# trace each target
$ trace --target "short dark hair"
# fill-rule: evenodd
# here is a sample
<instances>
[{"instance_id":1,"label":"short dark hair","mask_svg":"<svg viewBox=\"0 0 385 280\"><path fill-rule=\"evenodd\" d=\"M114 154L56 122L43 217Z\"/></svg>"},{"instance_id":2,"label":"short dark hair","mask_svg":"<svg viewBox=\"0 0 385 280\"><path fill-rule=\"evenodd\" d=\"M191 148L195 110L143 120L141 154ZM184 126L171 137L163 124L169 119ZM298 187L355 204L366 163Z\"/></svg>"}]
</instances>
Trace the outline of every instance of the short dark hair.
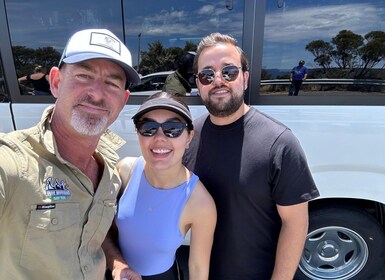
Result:
<instances>
[{"instance_id":1,"label":"short dark hair","mask_svg":"<svg viewBox=\"0 0 385 280\"><path fill-rule=\"evenodd\" d=\"M230 35L223 34L216 32L215 32L203 38L202 39L198 45L197 50L197 52L194 60L193 69L195 74L197 74L198 70L198 60L203 50L212 47L222 44L228 44L232 45L236 48L240 55L241 59L241 66L243 71L248 71L249 69L249 65L248 60L244 52L237 44L237 40L233 37Z\"/></svg>"}]
</instances>

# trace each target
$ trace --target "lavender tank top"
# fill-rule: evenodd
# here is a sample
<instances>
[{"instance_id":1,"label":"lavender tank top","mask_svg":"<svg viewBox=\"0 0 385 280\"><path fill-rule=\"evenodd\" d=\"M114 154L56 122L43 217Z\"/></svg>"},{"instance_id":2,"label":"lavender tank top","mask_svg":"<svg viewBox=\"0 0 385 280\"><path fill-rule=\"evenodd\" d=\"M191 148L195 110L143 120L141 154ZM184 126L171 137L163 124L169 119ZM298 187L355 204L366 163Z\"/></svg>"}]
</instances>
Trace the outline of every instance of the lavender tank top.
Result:
<instances>
[{"instance_id":1,"label":"lavender tank top","mask_svg":"<svg viewBox=\"0 0 385 280\"><path fill-rule=\"evenodd\" d=\"M195 186L199 178L194 173L188 181L172 189L158 189L149 184L143 172L144 160L141 156L137 161L132 173L130 180L118 204L118 211L115 221L119 231L119 243L121 251L126 261L132 269L144 276L154 275L167 271L174 263L176 251L183 242L184 238L179 228L179 222L181 213Z\"/></svg>"}]
</instances>

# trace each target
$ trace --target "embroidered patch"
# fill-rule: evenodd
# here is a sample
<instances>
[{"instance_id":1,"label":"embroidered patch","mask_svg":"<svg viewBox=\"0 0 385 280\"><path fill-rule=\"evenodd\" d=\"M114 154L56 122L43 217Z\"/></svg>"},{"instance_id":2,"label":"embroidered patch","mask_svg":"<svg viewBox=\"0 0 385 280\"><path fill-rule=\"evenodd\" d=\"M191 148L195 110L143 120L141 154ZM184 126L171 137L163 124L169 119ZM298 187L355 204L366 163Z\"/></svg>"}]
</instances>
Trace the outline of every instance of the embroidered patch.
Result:
<instances>
[{"instance_id":1,"label":"embroidered patch","mask_svg":"<svg viewBox=\"0 0 385 280\"><path fill-rule=\"evenodd\" d=\"M115 52L120 55L121 53L121 49L120 42L111 36L107 34L102 33L92 32L91 35L91 39L90 44L106 48L111 50Z\"/></svg>"},{"instance_id":2,"label":"embroidered patch","mask_svg":"<svg viewBox=\"0 0 385 280\"><path fill-rule=\"evenodd\" d=\"M46 191L46 196L51 199L55 201L65 200L69 198L71 196L71 192L65 180L53 179L52 177L48 177L46 181L45 189Z\"/></svg>"}]
</instances>

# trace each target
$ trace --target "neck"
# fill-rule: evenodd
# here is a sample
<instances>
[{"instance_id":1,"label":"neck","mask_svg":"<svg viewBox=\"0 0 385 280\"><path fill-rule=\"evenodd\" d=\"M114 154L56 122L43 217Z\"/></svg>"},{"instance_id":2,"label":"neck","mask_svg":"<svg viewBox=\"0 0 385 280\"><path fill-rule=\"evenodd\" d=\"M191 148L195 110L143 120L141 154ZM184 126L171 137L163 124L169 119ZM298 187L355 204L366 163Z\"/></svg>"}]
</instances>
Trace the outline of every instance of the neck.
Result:
<instances>
[{"instance_id":1,"label":"neck","mask_svg":"<svg viewBox=\"0 0 385 280\"><path fill-rule=\"evenodd\" d=\"M225 117L217 117L210 114L210 119L213 124L220 126L227 125L233 123L243 116L249 111L250 107L247 105L243 103L239 108L237 111L230 115Z\"/></svg>"},{"instance_id":2,"label":"neck","mask_svg":"<svg viewBox=\"0 0 385 280\"><path fill-rule=\"evenodd\" d=\"M85 170L89 163L94 160L93 155L96 149L100 137L99 135L95 136L82 135L76 132L71 128L69 129L65 126L58 122L53 119L51 125L52 131L55 138L55 142L59 153L61 157L77 167L81 170Z\"/></svg>"},{"instance_id":3,"label":"neck","mask_svg":"<svg viewBox=\"0 0 385 280\"><path fill-rule=\"evenodd\" d=\"M190 171L181 164L174 168L170 168L163 170L155 169L151 168L148 164L145 164L144 170L147 180L153 187L161 189L169 189L174 188L178 186L187 181L190 176Z\"/></svg>"}]
</instances>

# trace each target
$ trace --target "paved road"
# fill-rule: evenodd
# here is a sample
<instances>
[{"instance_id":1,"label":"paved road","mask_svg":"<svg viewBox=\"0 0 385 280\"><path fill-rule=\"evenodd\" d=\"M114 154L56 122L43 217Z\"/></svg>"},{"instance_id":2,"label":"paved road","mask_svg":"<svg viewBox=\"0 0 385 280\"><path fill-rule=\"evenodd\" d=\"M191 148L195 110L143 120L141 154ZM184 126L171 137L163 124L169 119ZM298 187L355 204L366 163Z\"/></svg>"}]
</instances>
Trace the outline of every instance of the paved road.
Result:
<instances>
[{"instance_id":1,"label":"paved road","mask_svg":"<svg viewBox=\"0 0 385 280\"><path fill-rule=\"evenodd\" d=\"M188 254L189 250L188 251L188 246L182 246L178 251L177 253L179 265L180 265L183 271L184 275L184 280L189 280L188 275L188 269L187 271L188 266L187 262L188 258ZM385 265L384 267L380 273L374 277L373 277L367 280L385 280Z\"/></svg>"}]
</instances>

